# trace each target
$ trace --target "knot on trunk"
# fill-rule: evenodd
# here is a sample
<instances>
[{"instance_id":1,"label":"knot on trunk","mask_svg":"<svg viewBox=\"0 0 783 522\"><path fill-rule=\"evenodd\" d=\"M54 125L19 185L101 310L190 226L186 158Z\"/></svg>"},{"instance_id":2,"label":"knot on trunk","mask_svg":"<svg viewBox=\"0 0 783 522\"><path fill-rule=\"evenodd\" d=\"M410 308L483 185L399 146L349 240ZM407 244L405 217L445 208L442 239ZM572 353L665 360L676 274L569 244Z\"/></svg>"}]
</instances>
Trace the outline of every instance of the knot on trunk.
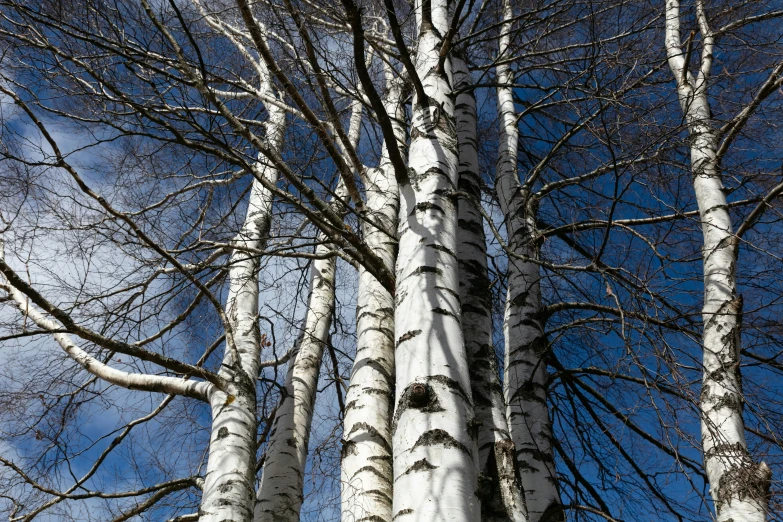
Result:
<instances>
[{"instance_id":1,"label":"knot on trunk","mask_svg":"<svg viewBox=\"0 0 783 522\"><path fill-rule=\"evenodd\" d=\"M435 412L446 411L441 406L436 393L428 384L419 382L414 382L407 387L400 398L392 421L392 433L396 432L398 422L400 418L407 410L412 409L418 410L422 412Z\"/></svg>"},{"instance_id":2,"label":"knot on trunk","mask_svg":"<svg viewBox=\"0 0 783 522\"><path fill-rule=\"evenodd\" d=\"M410 406L415 407L421 407L425 405L428 401L430 393L429 388L426 384L420 383L413 383L409 389L409 400Z\"/></svg>"}]
</instances>

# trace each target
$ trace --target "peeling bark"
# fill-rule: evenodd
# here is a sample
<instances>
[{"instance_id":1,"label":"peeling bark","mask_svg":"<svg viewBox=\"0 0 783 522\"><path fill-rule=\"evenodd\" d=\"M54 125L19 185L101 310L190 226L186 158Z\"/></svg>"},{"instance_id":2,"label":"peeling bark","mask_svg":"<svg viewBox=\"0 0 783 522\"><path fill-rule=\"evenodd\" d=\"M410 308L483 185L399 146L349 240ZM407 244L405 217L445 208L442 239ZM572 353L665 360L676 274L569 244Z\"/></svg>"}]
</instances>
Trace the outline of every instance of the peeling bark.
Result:
<instances>
[{"instance_id":1,"label":"peeling bark","mask_svg":"<svg viewBox=\"0 0 783 522\"><path fill-rule=\"evenodd\" d=\"M705 467L719 522L762 522L766 519L771 475L770 468L763 462L757 464L747 449L743 416L744 398L742 394L740 368L742 298L737 292L736 279L737 247L717 158L718 139L711 117L707 87L712 60L713 38L702 2L697 1L697 18L703 39L703 47L699 73L695 78L688 69L689 59L683 55L680 39L680 22L679 1L666 0L666 47L669 65L677 82L677 93L690 136L691 167L704 240L703 245L704 302L702 311L703 327L703 377L700 404L702 419L702 446Z\"/></svg>"}]
</instances>

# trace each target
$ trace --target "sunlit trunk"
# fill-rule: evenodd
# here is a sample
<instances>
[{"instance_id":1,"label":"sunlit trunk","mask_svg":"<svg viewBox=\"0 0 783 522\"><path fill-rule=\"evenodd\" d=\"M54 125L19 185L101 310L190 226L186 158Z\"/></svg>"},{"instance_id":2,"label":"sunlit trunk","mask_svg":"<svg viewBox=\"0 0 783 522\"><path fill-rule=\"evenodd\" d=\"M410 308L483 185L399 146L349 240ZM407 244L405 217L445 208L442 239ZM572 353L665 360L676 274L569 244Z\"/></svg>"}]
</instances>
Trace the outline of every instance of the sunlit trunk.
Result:
<instances>
[{"instance_id":1,"label":"sunlit trunk","mask_svg":"<svg viewBox=\"0 0 783 522\"><path fill-rule=\"evenodd\" d=\"M298 521L303 498L304 475L311 427L322 358L327 341L334 309L335 257L313 261L311 272L310 295L301 334L297 342L297 353L289 367L285 382L285 393L278 406L266 453L255 513L255 521ZM325 254L329 247L320 244L316 249L316 254Z\"/></svg>"},{"instance_id":2,"label":"sunlit trunk","mask_svg":"<svg viewBox=\"0 0 783 522\"><path fill-rule=\"evenodd\" d=\"M200 521L221 522L226 520L249 521L253 518L255 491L256 431L257 430L255 385L259 374L260 338L257 324L258 308L258 256L240 248L263 250L268 236L271 221L272 195L257 179L252 185L245 222L233 244L239 248L232 252L230 259L229 284L226 312L233 334L233 348L228 342L220 374L229 384L225 391L214 389L209 396L212 413L212 430L210 439L209 456L200 511ZM271 110L268 126L271 145L280 148L283 137L285 116L280 110ZM273 183L278 179L276 170L262 161L257 164L256 176L263 177Z\"/></svg>"},{"instance_id":3,"label":"sunlit trunk","mask_svg":"<svg viewBox=\"0 0 783 522\"><path fill-rule=\"evenodd\" d=\"M378 522L391 522L393 485L392 462L391 418L394 396L394 298L365 268L360 267L357 312L357 350L346 398L341 469L341 515L344 522L367 520ZM366 189L366 205L368 222L363 223L365 241L384 262L389 270L393 272L396 255L396 228L399 204L398 188L391 163L384 145L379 167L367 170ZM405 116L402 104L403 86L387 66L387 92L384 102L400 146L404 146L405 133L404 122Z\"/></svg>"},{"instance_id":4,"label":"sunlit trunk","mask_svg":"<svg viewBox=\"0 0 783 522\"><path fill-rule=\"evenodd\" d=\"M293 361L289 366L285 382L285 392L280 401L267 447L255 511L255 521L297 522L303 500L304 476L318 382L324 350L326 346L335 306L335 279L336 257L313 260L308 305ZM356 101L352 106L348 137L353 147L357 145L361 124L362 105ZM316 255L325 256L333 249L323 234L319 234L320 243L315 250ZM347 199L346 187L340 181L336 193L339 199ZM335 212L341 212L342 204L338 199L331 203Z\"/></svg>"},{"instance_id":5,"label":"sunlit trunk","mask_svg":"<svg viewBox=\"0 0 783 522\"><path fill-rule=\"evenodd\" d=\"M505 349L504 390L507 408L507 415L513 441L516 447L518 466L531 522L552 522L565 519L559 495L552 443L552 432L547 406L547 370L544 358L547 347L543 324L539 315L541 304L539 265L535 261L538 257L535 222L535 204L528 189L519 184L517 168L518 130L516 113L513 100L513 77L508 64L502 63L497 66L498 89L497 93L500 125L499 155L497 168L496 189L507 229L509 250L525 259L510 256L508 263L508 289L504 321ZM512 2L504 0L504 23L501 29L500 47L501 58L509 51L513 17Z\"/></svg>"},{"instance_id":6,"label":"sunlit trunk","mask_svg":"<svg viewBox=\"0 0 783 522\"><path fill-rule=\"evenodd\" d=\"M409 169L410 183L401 186L400 241L397 263L397 287L395 321L396 355L396 404L392 430L395 479L393 501L394 518L399 522L456 522L477 520L479 504L476 497L477 455L475 431L467 358L462 336L457 257L457 206L453 194L457 186L458 158L450 59L440 60L439 52L450 23L449 6L445 1L438 0L418 6L419 33L415 66L427 100L416 96L413 103Z\"/></svg>"},{"instance_id":7,"label":"sunlit trunk","mask_svg":"<svg viewBox=\"0 0 783 522\"><path fill-rule=\"evenodd\" d=\"M703 311L703 377L700 404L702 419L702 445L705 467L710 484L710 493L715 503L718 522L763 522L766 518L771 475L770 468L763 462L757 464L748 450L742 413L744 407L740 371L742 297L737 293L736 274L738 240L734 235L720 171L716 161L717 135L712 122L707 91L712 55L713 38L707 22L703 4L697 1L697 17L704 42L699 74L695 78L688 70L688 62L682 50L679 27L679 1L666 0L666 45L669 64L677 83L677 93L689 131L693 184L702 225L704 294Z\"/></svg>"},{"instance_id":8,"label":"sunlit trunk","mask_svg":"<svg viewBox=\"0 0 783 522\"><path fill-rule=\"evenodd\" d=\"M479 209L481 195L477 143L477 109L469 70L464 60L456 54L452 58L454 85L456 92L455 118L459 145L459 189L462 194L458 204L458 238L459 280L463 333L470 369L471 389L478 428L479 482L482 520L511 520L515 522L527 522L527 512L520 484L516 476L514 446L510 438L492 337L491 296L483 218Z\"/></svg>"}]
</instances>

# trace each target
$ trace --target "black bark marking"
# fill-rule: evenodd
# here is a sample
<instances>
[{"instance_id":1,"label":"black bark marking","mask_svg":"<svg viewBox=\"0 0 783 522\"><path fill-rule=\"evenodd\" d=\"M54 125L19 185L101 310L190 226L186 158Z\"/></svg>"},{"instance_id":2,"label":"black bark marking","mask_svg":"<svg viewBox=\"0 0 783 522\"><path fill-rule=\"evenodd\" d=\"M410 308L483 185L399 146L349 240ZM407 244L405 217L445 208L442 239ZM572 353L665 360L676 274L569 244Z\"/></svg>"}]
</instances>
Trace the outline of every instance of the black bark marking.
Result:
<instances>
[{"instance_id":1,"label":"black bark marking","mask_svg":"<svg viewBox=\"0 0 783 522\"><path fill-rule=\"evenodd\" d=\"M356 400L354 400L345 405L345 410L346 412L350 411L354 409L362 409L366 406L357 404L360 401Z\"/></svg>"},{"instance_id":2,"label":"black bark marking","mask_svg":"<svg viewBox=\"0 0 783 522\"><path fill-rule=\"evenodd\" d=\"M446 247L442 245L438 244L429 244L425 246L427 247L425 248L431 248L438 251L443 252L455 258L457 257L455 253L453 251Z\"/></svg>"},{"instance_id":3,"label":"black bark marking","mask_svg":"<svg viewBox=\"0 0 783 522\"><path fill-rule=\"evenodd\" d=\"M723 506L733 500L739 500L750 499L758 501L761 505L766 505L769 500L772 474L770 468L763 462L756 464L751 462L726 471L721 477L718 488L717 508L719 512Z\"/></svg>"},{"instance_id":4,"label":"black bark marking","mask_svg":"<svg viewBox=\"0 0 783 522\"><path fill-rule=\"evenodd\" d=\"M377 313L370 311L362 311L361 313L357 314L356 318L357 322L361 319L365 318L366 317L370 317L378 319L381 318Z\"/></svg>"},{"instance_id":5,"label":"black bark marking","mask_svg":"<svg viewBox=\"0 0 783 522\"><path fill-rule=\"evenodd\" d=\"M368 434L370 438L382 446L386 450L390 453L392 452L391 446L387 440L380 434L376 428L367 423L363 422L358 422L353 425L348 433L345 437L350 437L353 433L363 428Z\"/></svg>"},{"instance_id":6,"label":"black bark marking","mask_svg":"<svg viewBox=\"0 0 783 522\"><path fill-rule=\"evenodd\" d=\"M403 343L411 339L412 339L422 333L422 331L420 330L414 330L407 332L400 337L396 344L398 348L402 343Z\"/></svg>"},{"instance_id":7,"label":"black bark marking","mask_svg":"<svg viewBox=\"0 0 783 522\"><path fill-rule=\"evenodd\" d=\"M384 473L376 468L372 466L364 466L355 472L354 476L355 476L362 472L368 472L373 474L379 477L383 481L389 484L391 484L389 477Z\"/></svg>"},{"instance_id":8,"label":"black bark marking","mask_svg":"<svg viewBox=\"0 0 783 522\"><path fill-rule=\"evenodd\" d=\"M471 455L470 449L449 434L449 433L441 429L433 429L422 434L410 450L420 447L424 447L437 445L441 445L447 448L455 448L463 452L468 455Z\"/></svg>"},{"instance_id":9,"label":"black bark marking","mask_svg":"<svg viewBox=\"0 0 783 522\"><path fill-rule=\"evenodd\" d=\"M728 205L722 204L718 205L716 205L707 209L703 212L702 216L706 216L708 214L717 210L722 210L728 212Z\"/></svg>"},{"instance_id":10,"label":"black bark marking","mask_svg":"<svg viewBox=\"0 0 783 522\"><path fill-rule=\"evenodd\" d=\"M554 463L554 457L552 453L543 452L535 448L517 448L516 453L516 457L520 468L525 467L535 470L530 464L528 460L522 460L520 457L527 455L533 460L540 462L547 462Z\"/></svg>"},{"instance_id":11,"label":"black bark marking","mask_svg":"<svg viewBox=\"0 0 783 522\"><path fill-rule=\"evenodd\" d=\"M429 471L437 468L439 466L432 465L426 458L420 460L416 462L407 469L403 474L404 475L417 472L425 471Z\"/></svg>"},{"instance_id":12,"label":"black bark marking","mask_svg":"<svg viewBox=\"0 0 783 522\"><path fill-rule=\"evenodd\" d=\"M434 313L452 317L458 321L460 321L460 318L456 315L449 311L443 308L437 307L430 310Z\"/></svg>"},{"instance_id":13,"label":"black bark marking","mask_svg":"<svg viewBox=\"0 0 783 522\"><path fill-rule=\"evenodd\" d=\"M438 290L441 290L448 293L457 299L457 302L460 302L460 297L458 293L451 289L446 287L436 285L434 288Z\"/></svg>"},{"instance_id":14,"label":"black bark marking","mask_svg":"<svg viewBox=\"0 0 783 522\"><path fill-rule=\"evenodd\" d=\"M521 399L526 402L536 402L544 404L546 403L546 390L544 385L528 380L521 384L517 390L515 390L510 400L512 402L518 399Z\"/></svg>"},{"instance_id":15,"label":"black bark marking","mask_svg":"<svg viewBox=\"0 0 783 522\"><path fill-rule=\"evenodd\" d=\"M540 519L540 522L565 522L565 513L562 505L556 501L553 501L544 511Z\"/></svg>"},{"instance_id":16,"label":"black bark marking","mask_svg":"<svg viewBox=\"0 0 783 522\"><path fill-rule=\"evenodd\" d=\"M389 464L391 464L393 459L391 455L376 455L368 457L368 460L374 461L375 460L383 461Z\"/></svg>"},{"instance_id":17,"label":"black bark marking","mask_svg":"<svg viewBox=\"0 0 783 522\"><path fill-rule=\"evenodd\" d=\"M379 333L393 342L393 330L389 328L380 326L370 326L363 328L357 334L363 334L374 331ZM363 346L358 350L363 350L369 347Z\"/></svg>"},{"instance_id":18,"label":"black bark marking","mask_svg":"<svg viewBox=\"0 0 783 522\"><path fill-rule=\"evenodd\" d=\"M388 364L385 359L374 360L370 359L363 359L357 364L352 371L351 378L360 368L369 367L381 374L386 382L391 382L392 378L392 373L387 370ZM400 342L403 342L402 337ZM405 334L404 337L409 334ZM383 364L386 363L386 366Z\"/></svg>"},{"instance_id":19,"label":"black bark marking","mask_svg":"<svg viewBox=\"0 0 783 522\"><path fill-rule=\"evenodd\" d=\"M462 304L462 312L463 316L470 313L486 317L488 317L489 313L485 306L479 306L468 304Z\"/></svg>"},{"instance_id":20,"label":"black bark marking","mask_svg":"<svg viewBox=\"0 0 783 522\"><path fill-rule=\"evenodd\" d=\"M740 459L750 461L751 457L749 452L741 443L737 442L738 443L730 443L718 444L714 446L709 450L705 452L705 458L721 457L725 457L729 459Z\"/></svg>"},{"instance_id":21,"label":"black bark marking","mask_svg":"<svg viewBox=\"0 0 783 522\"><path fill-rule=\"evenodd\" d=\"M433 375L435 376L430 376L427 380L432 382L433 381L441 384L445 386L450 390L460 395L463 400L470 405L471 402L468 395L462 388L460 384L455 380L443 375Z\"/></svg>"},{"instance_id":22,"label":"black bark marking","mask_svg":"<svg viewBox=\"0 0 783 522\"><path fill-rule=\"evenodd\" d=\"M366 491L367 494L373 494L382 498L390 504L392 503L392 499L387 492L375 489L371 489ZM371 517L367 517L370 518L386 520L376 516ZM361 520L367 520L366 519L359 519Z\"/></svg>"},{"instance_id":23,"label":"black bark marking","mask_svg":"<svg viewBox=\"0 0 783 522\"><path fill-rule=\"evenodd\" d=\"M425 202L427 201L418 203L414 206L412 212L408 215L412 216L418 212L422 212L432 210L434 210L444 214L446 213L444 209L440 206L431 202Z\"/></svg>"},{"instance_id":24,"label":"black bark marking","mask_svg":"<svg viewBox=\"0 0 783 522\"><path fill-rule=\"evenodd\" d=\"M483 229L481 223L478 221L472 220L470 221L462 219L458 219L458 226L459 228L477 235L483 233Z\"/></svg>"},{"instance_id":25,"label":"black bark marking","mask_svg":"<svg viewBox=\"0 0 783 522\"><path fill-rule=\"evenodd\" d=\"M223 494L227 493L233 489L233 484L241 482L237 480L229 480L222 484L216 489L221 493Z\"/></svg>"},{"instance_id":26,"label":"black bark marking","mask_svg":"<svg viewBox=\"0 0 783 522\"><path fill-rule=\"evenodd\" d=\"M437 275L442 275L442 270L436 267L433 267L424 265L418 267L409 274L408 277L423 274L429 273L433 273Z\"/></svg>"},{"instance_id":27,"label":"black bark marking","mask_svg":"<svg viewBox=\"0 0 783 522\"><path fill-rule=\"evenodd\" d=\"M388 522L387 520L382 517L375 515L371 515L369 516L360 518L355 522ZM367 493L373 492L377 493L377 490L369 490L371 491L367 491ZM384 494L385 498L389 496Z\"/></svg>"},{"instance_id":28,"label":"black bark marking","mask_svg":"<svg viewBox=\"0 0 783 522\"><path fill-rule=\"evenodd\" d=\"M740 394L734 393L727 393L721 396L711 395L709 393L708 388L705 387L702 392L701 399L703 407L709 406L711 410L728 409L737 413L742 413L744 406L744 399ZM715 404L707 404L713 400Z\"/></svg>"},{"instance_id":29,"label":"black bark marking","mask_svg":"<svg viewBox=\"0 0 783 522\"><path fill-rule=\"evenodd\" d=\"M453 189L455 186L450 176L441 168L437 166L434 166L427 169L422 176L421 179L428 177L432 175L437 175L442 177ZM441 191L436 190L432 192L437 195L441 195L446 192L442 190ZM443 148L448 148L447 146Z\"/></svg>"},{"instance_id":30,"label":"black bark marking","mask_svg":"<svg viewBox=\"0 0 783 522\"><path fill-rule=\"evenodd\" d=\"M714 322L724 319L728 316L736 316L739 324L743 308L743 296L740 295L731 300L722 303L716 312L709 319L704 326L705 329L712 327Z\"/></svg>"}]
</instances>

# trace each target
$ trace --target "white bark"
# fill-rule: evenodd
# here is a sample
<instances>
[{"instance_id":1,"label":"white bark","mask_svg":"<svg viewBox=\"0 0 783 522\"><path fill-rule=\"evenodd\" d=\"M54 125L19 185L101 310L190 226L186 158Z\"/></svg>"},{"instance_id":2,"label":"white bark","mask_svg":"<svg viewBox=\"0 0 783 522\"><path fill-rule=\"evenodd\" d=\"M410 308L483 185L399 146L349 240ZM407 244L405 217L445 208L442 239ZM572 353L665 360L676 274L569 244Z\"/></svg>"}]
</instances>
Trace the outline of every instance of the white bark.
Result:
<instances>
[{"instance_id":1,"label":"white bark","mask_svg":"<svg viewBox=\"0 0 783 522\"><path fill-rule=\"evenodd\" d=\"M397 288L395 318L396 358L396 409L393 422L394 482L393 517L400 522L456 522L477 520L479 504L476 495L476 443L470 432L475 430L466 353L461 330L457 257L457 208L451 194L457 187L457 145L450 64L448 56L439 67L439 50L450 23L448 2L437 0L416 7L420 26L415 67L428 99L414 98L409 159L410 183L401 186L400 239L397 267Z\"/></svg>"},{"instance_id":2,"label":"white bark","mask_svg":"<svg viewBox=\"0 0 783 522\"><path fill-rule=\"evenodd\" d=\"M278 407L266 453L255 513L255 521L298 521L303 497L303 481L313 412L322 357L326 344L334 308L335 257L313 260L308 306L297 353L289 368L285 383L285 394ZM316 249L317 254L327 253L328 246L319 245Z\"/></svg>"},{"instance_id":3,"label":"white bark","mask_svg":"<svg viewBox=\"0 0 783 522\"><path fill-rule=\"evenodd\" d=\"M478 430L479 480L482 520L511 520L515 522L527 522L527 512L520 484L515 472L514 445L510 438L492 338L491 296L483 218L479 210L480 200L480 183L477 144L477 109L469 70L464 60L455 53L452 58L454 89L460 93L456 96L455 116L459 147L459 189L463 194L458 203L458 254L460 274L459 281L463 334L470 367L470 381L476 419L480 424Z\"/></svg>"},{"instance_id":4,"label":"white bark","mask_svg":"<svg viewBox=\"0 0 783 522\"><path fill-rule=\"evenodd\" d=\"M52 333L53 337L65 352L81 366L87 372L107 382L127 389L174 394L205 400L214 385L201 381L193 381L182 378L125 372L112 367L93 357L75 343L70 335L62 333ZM37 310L25 295L10 283L0 283L0 289L5 291L22 314L30 319L42 330L55 331L60 328L56 323ZM2 241L0 241L0 258L2 255Z\"/></svg>"},{"instance_id":5,"label":"white bark","mask_svg":"<svg viewBox=\"0 0 783 522\"><path fill-rule=\"evenodd\" d=\"M214 389L210 396L210 404L212 408L212 429L209 448L209 456L200 511L200 520L212 522L221 522L227 520L246 522L252 520L252 513L254 497L256 443L255 439L257 422L255 416L256 403L253 385L241 369L237 369L234 373L234 382L224 391Z\"/></svg>"},{"instance_id":6,"label":"white bark","mask_svg":"<svg viewBox=\"0 0 783 522\"><path fill-rule=\"evenodd\" d=\"M295 357L289 366L285 382L285 392L276 411L274 423L266 451L261 482L258 492L255 513L255 522L297 522L303 500L304 475L321 363L333 316L335 300L335 279L336 257L314 260L312 266L309 301ZM354 148L358 143L361 120L361 103L355 102L353 106L348 138ZM319 234L320 243L316 248L315 255L326 254L333 249L323 234ZM341 199L346 198L348 194L341 180L335 193ZM336 200L332 205L338 213L343 204Z\"/></svg>"},{"instance_id":7,"label":"white bark","mask_svg":"<svg viewBox=\"0 0 783 522\"><path fill-rule=\"evenodd\" d=\"M257 429L255 384L260 372L260 337L257 324L258 312L258 256L239 249L233 251L230 259L229 288L226 309L228 319L234 335L234 349L227 347L220 374L229 384L225 390L213 390L209 397L212 410L212 428L208 461L199 520L210 522L236 521L244 522L253 520L255 492L256 433ZM271 223L272 195L257 179L253 181L245 221L241 230L234 241L236 245L257 251L264 249ZM285 115L280 109L270 106L267 127L268 143L278 151L282 145ZM259 164L256 176L263 177L272 183L276 182L278 172L271 166Z\"/></svg>"},{"instance_id":8,"label":"white bark","mask_svg":"<svg viewBox=\"0 0 783 522\"><path fill-rule=\"evenodd\" d=\"M346 399L341 470L341 512L343 522L365 521L391 522L393 481L392 466L391 414L394 396L394 298L364 267L359 268L359 292L357 308L357 350ZM392 272L396 256L396 225L398 217L399 195L393 168L384 145L379 168L367 170L366 187L366 216L370 222L364 224L365 241L384 262L387 268ZM404 147L405 133L404 123L405 116L402 104L403 87L387 65L387 93L383 102L392 121L399 146Z\"/></svg>"},{"instance_id":9,"label":"white bark","mask_svg":"<svg viewBox=\"0 0 783 522\"><path fill-rule=\"evenodd\" d=\"M508 290L504 324L505 346L504 390L507 407L507 416L514 444L530 522L553 522L565 519L559 495L552 443L551 425L548 414L546 395L547 370L543 357L547 348L544 327L538 313L541 307L539 264L509 257ZM497 168L496 189L507 228L509 249L533 260L539 255L535 235L535 203L527 188L520 185L517 172L518 129L513 98L513 77L508 65L501 63L497 68L498 92L498 108L500 123L499 158ZM508 53L512 29L513 11L511 0L504 0L504 23L501 29L500 46L501 59Z\"/></svg>"},{"instance_id":10,"label":"white bark","mask_svg":"<svg viewBox=\"0 0 783 522\"><path fill-rule=\"evenodd\" d=\"M700 70L695 78L688 69L689 58L684 55L680 39L679 1L666 0L666 47L669 65L676 80L678 97L689 130L693 181L703 233L704 300L702 313L703 323L703 378L700 405L702 417L702 447L707 475L719 522L764 522L767 513L771 471L764 462L756 463L748 451L742 414L744 404L739 367L742 300L736 289L737 239L734 235L716 155L719 140L712 124L707 88L713 55L713 37L706 18L703 2L697 1L697 17L703 42ZM685 53L691 50L690 42Z\"/></svg>"}]
</instances>

